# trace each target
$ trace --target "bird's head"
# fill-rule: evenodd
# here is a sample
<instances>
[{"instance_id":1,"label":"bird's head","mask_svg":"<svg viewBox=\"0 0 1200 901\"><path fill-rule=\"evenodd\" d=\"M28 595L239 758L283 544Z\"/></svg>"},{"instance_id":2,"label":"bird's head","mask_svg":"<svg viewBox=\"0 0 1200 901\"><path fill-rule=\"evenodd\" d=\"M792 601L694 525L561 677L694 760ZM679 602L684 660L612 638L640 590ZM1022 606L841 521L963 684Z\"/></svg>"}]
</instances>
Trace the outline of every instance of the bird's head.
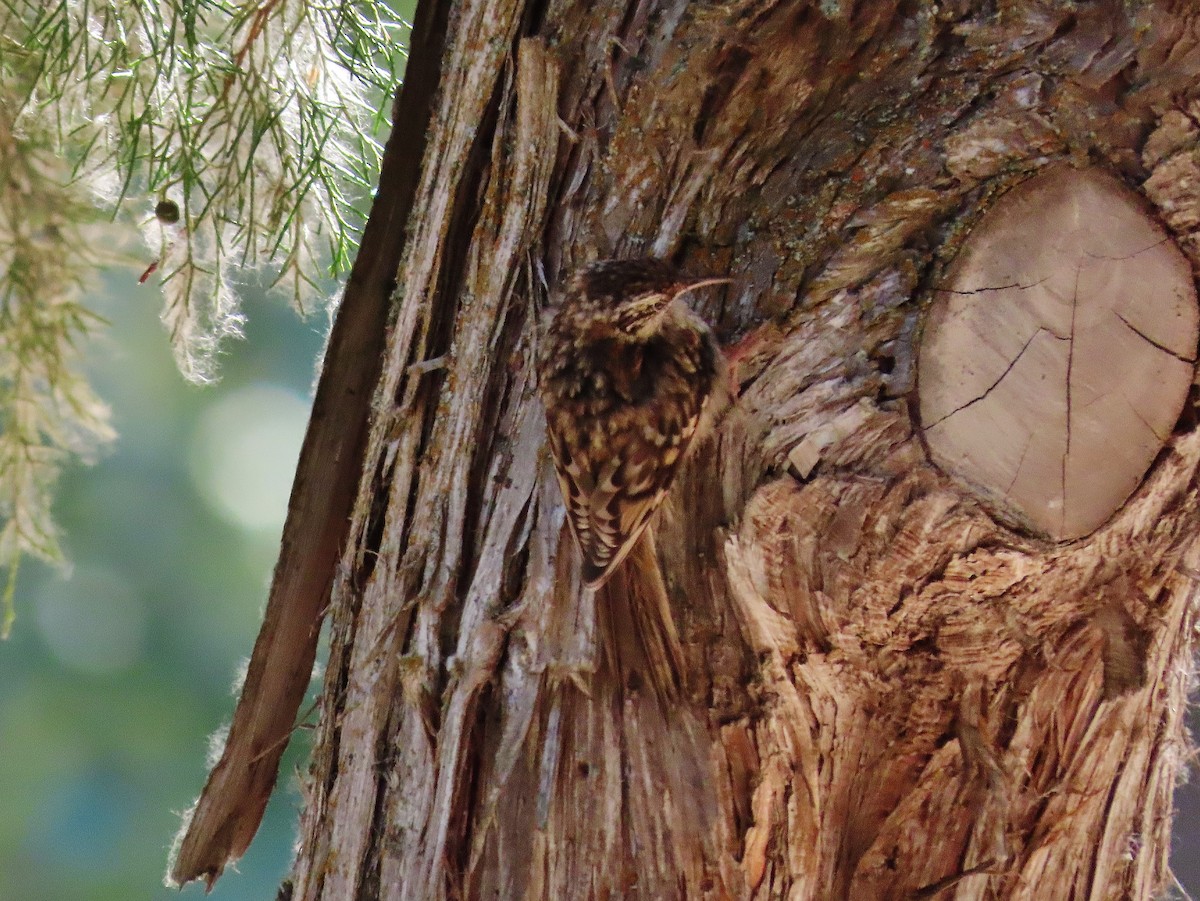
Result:
<instances>
[{"instance_id":1,"label":"bird's head","mask_svg":"<svg viewBox=\"0 0 1200 901\"><path fill-rule=\"evenodd\" d=\"M606 260L589 264L578 275L575 287L591 313L620 335L630 340L642 340L653 334L670 303L688 292L707 285L729 283L728 278L703 278L685 275L670 263L659 259L645 258L628 260Z\"/></svg>"}]
</instances>

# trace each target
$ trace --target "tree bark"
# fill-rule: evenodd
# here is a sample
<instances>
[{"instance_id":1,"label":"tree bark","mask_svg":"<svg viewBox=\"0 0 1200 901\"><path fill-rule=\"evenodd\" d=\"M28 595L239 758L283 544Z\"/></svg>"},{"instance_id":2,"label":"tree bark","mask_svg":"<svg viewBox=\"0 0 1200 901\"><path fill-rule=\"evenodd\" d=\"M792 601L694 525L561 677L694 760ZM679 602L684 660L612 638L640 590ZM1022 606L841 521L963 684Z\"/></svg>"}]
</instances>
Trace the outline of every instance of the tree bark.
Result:
<instances>
[{"instance_id":1,"label":"tree bark","mask_svg":"<svg viewBox=\"0 0 1200 901\"><path fill-rule=\"evenodd\" d=\"M1065 2L769 2L426 0L418 16L449 21L348 544L334 582L330 658L292 885L293 898L989 899L1151 898L1166 885L1172 791L1187 754L1182 718L1194 649L1200 435L1186 414L1132 495L1094 533L1062 543L1007 523L986 495L930 463L915 403L918 341L925 313L974 223L1004 191L1052 163L1102 169L1140 193L1168 236L1200 271L1200 16L1187 3ZM701 310L735 358L739 401L684 469L649 540L599 594L584 593L548 455L533 369L539 313L569 270L596 257L669 255L694 272L733 276L735 285Z\"/></svg>"}]
</instances>

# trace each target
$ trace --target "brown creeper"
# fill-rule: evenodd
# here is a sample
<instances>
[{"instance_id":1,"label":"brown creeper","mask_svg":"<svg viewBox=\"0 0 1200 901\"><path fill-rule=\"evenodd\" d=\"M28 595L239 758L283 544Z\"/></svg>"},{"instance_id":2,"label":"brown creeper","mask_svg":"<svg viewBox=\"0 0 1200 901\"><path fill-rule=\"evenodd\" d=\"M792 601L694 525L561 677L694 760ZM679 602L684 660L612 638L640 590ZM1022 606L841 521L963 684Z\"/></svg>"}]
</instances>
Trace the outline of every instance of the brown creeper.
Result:
<instances>
[{"instance_id":1,"label":"brown creeper","mask_svg":"<svg viewBox=\"0 0 1200 901\"><path fill-rule=\"evenodd\" d=\"M590 588L604 583L637 542L661 504L704 418L723 374L723 356L705 323L675 299L697 288L730 280L687 277L666 261L654 259L600 261L587 266L573 277L546 331L539 359L539 388L546 411L550 447L573 532L583 555L583 579Z\"/></svg>"}]
</instances>

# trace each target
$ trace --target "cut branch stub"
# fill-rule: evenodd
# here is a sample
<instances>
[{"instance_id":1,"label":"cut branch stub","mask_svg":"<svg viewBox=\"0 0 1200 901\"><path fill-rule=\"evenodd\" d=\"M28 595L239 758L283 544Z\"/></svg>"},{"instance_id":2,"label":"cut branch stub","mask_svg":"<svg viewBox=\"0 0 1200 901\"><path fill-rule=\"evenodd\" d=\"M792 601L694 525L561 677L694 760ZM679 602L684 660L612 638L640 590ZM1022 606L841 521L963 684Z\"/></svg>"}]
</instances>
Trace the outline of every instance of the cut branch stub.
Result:
<instances>
[{"instance_id":1,"label":"cut branch stub","mask_svg":"<svg viewBox=\"0 0 1200 901\"><path fill-rule=\"evenodd\" d=\"M1107 173L1057 166L1021 184L1002 197L969 234L931 308L921 343L918 367L921 424L934 463L974 489L1000 518L1060 541L1085 536L1109 519L1130 495L1173 430L1193 378L1198 320L1195 285L1188 262L1134 193Z\"/></svg>"}]
</instances>

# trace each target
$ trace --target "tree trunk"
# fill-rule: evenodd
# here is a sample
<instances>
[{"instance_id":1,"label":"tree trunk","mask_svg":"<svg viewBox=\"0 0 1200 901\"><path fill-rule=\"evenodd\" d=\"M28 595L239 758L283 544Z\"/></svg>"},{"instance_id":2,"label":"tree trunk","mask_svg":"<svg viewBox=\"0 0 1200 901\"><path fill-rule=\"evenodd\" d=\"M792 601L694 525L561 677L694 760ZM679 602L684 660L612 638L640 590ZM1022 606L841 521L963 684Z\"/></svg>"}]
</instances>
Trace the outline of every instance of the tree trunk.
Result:
<instances>
[{"instance_id":1,"label":"tree trunk","mask_svg":"<svg viewBox=\"0 0 1200 901\"><path fill-rule=\"evenodd\" d=\"M351 531L333 589L331 652L293 882L295 899L1151 898L1166 885L1172 791L1187 754L1183 724L1196 618L1199 439L1193 415L1149 430L1158 441L1085 536L1041 527L1014 486L1043 451L1026 438L1012 481L992 485L937 439L925 391L934 378L936 308L946 297L985 297L992 325L978 349L1009 328L999 285L953 288L1008 188L1065 164L1137 193L1134 209L1191 268L1179 290L1139 283L1119 316L1189 382L1195 354L1193 277L1200 264L1200 16L1185 2L882 2L770 2L422 0L415 53L440 52L441 60ZM533 370L539 313L570 271L590 259L654 254L736 282L699 309L735 358L739 399L683 470L652 535L599 593L584 592L548 454ZM1081 427L1082 355L1100 353L1082 340L1083 263L1071 257L1070 334L1039 325L1066 361L1065 449L1050 452L1050 470L1103 487L1117 481L1106 464L1072 471L1094 433L1120 449L1133 440L1102 417ZM1142 299L1168 290L1193 331L1145 326ZM993 395L992 424L1014 414L996 391L1025 349L958 409ZM1057 395L1030 382L1034 411L1052 408ZM1053 265L1050 234L1029 253Z\"/></svg>"}]
</instances>

